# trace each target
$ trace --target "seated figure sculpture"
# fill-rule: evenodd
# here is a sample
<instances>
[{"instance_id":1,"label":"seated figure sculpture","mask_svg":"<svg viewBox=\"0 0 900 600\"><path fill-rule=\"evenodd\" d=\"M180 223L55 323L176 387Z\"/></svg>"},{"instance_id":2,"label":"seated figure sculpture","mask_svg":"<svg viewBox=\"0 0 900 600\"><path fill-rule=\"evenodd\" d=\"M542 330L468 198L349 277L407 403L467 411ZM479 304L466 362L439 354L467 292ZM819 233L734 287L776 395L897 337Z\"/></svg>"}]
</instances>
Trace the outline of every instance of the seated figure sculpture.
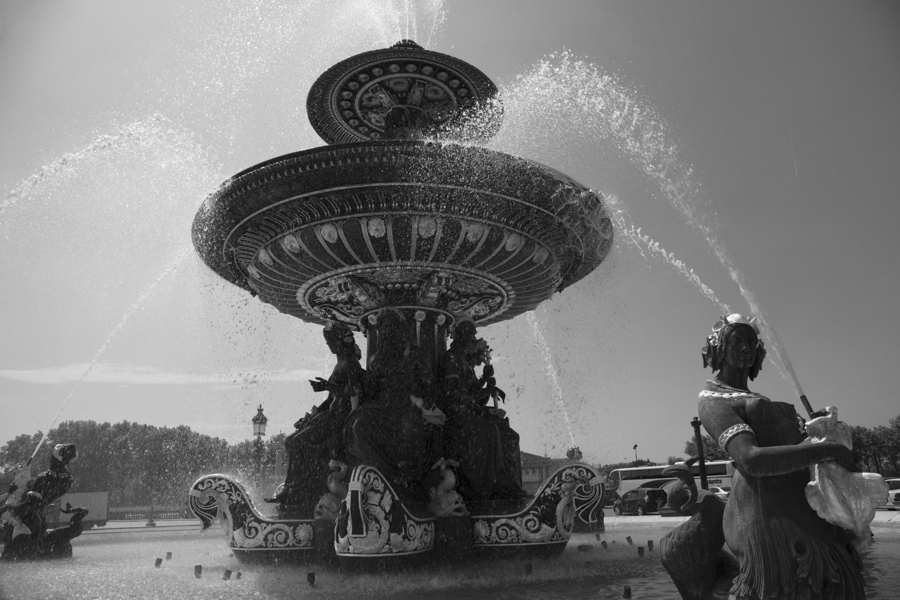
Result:
<instances>
[{"instance_id":1,"label":"seated figure sculpture","mask_svg":"<svg viewBox=\"0 0 900 600\"><path fill-rule=\"evenodd\" d=\"M320 497L328 491L329 462L341 454L343 441L343 428L346 417L359 405L364 383L365 373L360 364L361 352L354 339L353 332L345 327L330 323L324 330L324 336L329 349L337 358L337 363L328 381L321 378L309 381L315 392L329 391L327 399L295 424L295 432L287 437L284 442L288 459L286 478L283 488L276 496L266 501L280 503L285 510L311 516Z\"/></svg>"},{"instance_id":2,"label":"seated figure sculpture","mask_svg":"<svg viewBox=\"0 0 900 600\"><path fill-rule=\"evenodd\" d=\"M345 428L347 462L352 466L364 464L375 468L383 474L402 497L417 500L425 500L425 493L422 483L430 468L440 456L435 455L435 438L439 438L438 427L444 423L444 413L434 408L432 397L433 377L431 372L411 349L401 313L386 309L378 318L376 348L366 373L365 393L359 408L348 417Z\"/></svg>"},{"instance_id":3,"label":"seated figure sculpture","mask_svg":"<svg viewBox=\"0 0 900 600\"><path fill-rule=\"evenodd\" d=\"M466 501L521 499L525 495L521 486L521 463L518 434L511 428L503 410L486 406L489 399L503 394L495 385L493 367L489 363L490 351L482 340L478 340L475 324L470 320L463 320L457 324L449 350L442 359L442 409L447 415L447 422L444 428L444 456L458 460L460 473L458 490ZM475 367L483 362L485 366L481 379L475 373Z\"/></svg>"},{"instance_id":4,"label":"seated figure sculpture","mask_svg":"<svg viewBox=\"0 0 900 600\"><path fill-rule=\"evenodd\" d=\"M860 558L844 530L820 518L807 501L805 489L810 479L809 466L831 460L851 471L858 471L852 451L842 444L828 441L814 443L799 429L797 413L792 405L773 401L748 389L748 379L753 381L761 368L766 353L755 320L733 314L717 321L703 351L704 366L710 366L716 375L700 394L699 415L705 428L733 458L737 469L730 498L725 507L723 521L724 539L740 564L740 572L734 579L730 592L732 598L750 600L784 598L851 600L865 598ZM680 576L692 577L697 574L684 573Z\"/></svg>"},{"instance_id":5,"label":"seated figure sculpture","mask_svg":"<svg viewBox=\"0 0 900 600\"><path fill-rule=\"evenodd\" d=\"M11 514L12 527L8 534L2 555L5 560L35 559L68 557L72 555L71 540L81 534L82 530L81 522L88 513L87 509L66 507L61 512L73 515L68 526L47 530L45 511L48 506L62 497L71 487L74 480L67 468L68 463L77 458L77 451L74 444L56 444L51 457L50 469L41 473L29 484L26 492L20 502L6 504L0 508L0 513L7 511Z\"/></svg>"}]
</instances>

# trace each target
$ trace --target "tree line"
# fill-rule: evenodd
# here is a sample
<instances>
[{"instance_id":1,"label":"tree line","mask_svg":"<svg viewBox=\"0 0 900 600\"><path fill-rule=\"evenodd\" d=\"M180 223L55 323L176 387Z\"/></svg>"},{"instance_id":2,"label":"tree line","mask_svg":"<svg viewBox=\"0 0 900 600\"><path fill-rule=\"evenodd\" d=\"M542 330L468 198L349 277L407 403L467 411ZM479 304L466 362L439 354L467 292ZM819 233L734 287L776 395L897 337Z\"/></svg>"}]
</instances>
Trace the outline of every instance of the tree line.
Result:
<instances>
[{"instance_id":1,"label":"tree line","mask_svg":"<svg viewBox=\"0 0 900 600\"><path fill-rule=\"evenodd\" d=\"M158 427L125 421L114 424L89 421L66 421L50 431L30 466L32 476L48 468L51 451L55 443L75 443L78 449L78 459L68 467L75 479L71 492L108 491L110 507L143 505L179 506L185 503L189 486L201 475L217 472L228 473L244 483L261 485L260 492L270 494L281 478L278 462L282 454L284 433L269 437L258 447L253 439L231 444L224 440L194 432L188 426ZM853 445L866 471L889 477L900 477L900 414L884 425L874 427L852 426ZM0 493L5 492L13 478L17 467L26 463L43 436L39 431L33 434L21 434L0 448ZM711 436L704 434L702 438L706 460L726 460L731 459ZM647 466L657 464L645 459L598 466L602 476L619 467ZM692 437L685 442L684 455L690 457L698 454ZM669 456L668 465L681 461L681 457Z\"/></svg>"},{"instance_id":2,"label":"tree line","mask_svg":"<svg viewBox=\"0 0 900 600\"><path fill-rule=\"evenodd\" d=\"M48 468L53 446L57 443L74 443L78 451L78 458L68 466L75 480L70 492L109 492L109 506L180 506L186 502L189 486L202 475L219 472L231 474L246 484L258 483L262 475L267 474L266 484L271 485L279 479L276 464L283 448L284 434L272 435L258 447L253 439L235 444L195 432L186 426L158 427L125 421L113 424L90 421L66 421L49 431L46 442L42 444L30 466L32 477ZM19 466L25 465L44 434L39 431L31 435L21 434L0 448L0 493L5 493ZM264 488L264 493L275 491Z\"/></svg>"}]
</instances>

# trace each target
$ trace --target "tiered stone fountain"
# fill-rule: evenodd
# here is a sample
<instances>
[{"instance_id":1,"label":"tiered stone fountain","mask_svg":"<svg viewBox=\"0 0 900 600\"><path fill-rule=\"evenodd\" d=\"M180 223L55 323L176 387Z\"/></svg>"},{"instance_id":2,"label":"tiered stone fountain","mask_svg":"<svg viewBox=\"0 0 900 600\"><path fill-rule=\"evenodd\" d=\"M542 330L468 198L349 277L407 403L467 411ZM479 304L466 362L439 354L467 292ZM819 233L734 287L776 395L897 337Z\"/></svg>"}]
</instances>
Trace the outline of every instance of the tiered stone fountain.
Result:
<instances>
[{"instance_id":1,"label":"tiered stone fountain","mask_svg":"<svg viewBox=\"0 0 900 600\"><path fill-rule=\"evenodd\" d=\"M490 138L501 126L502 108L495 86L482 72L460 60L403 41L390 48L363 53L334 65L313 84L306 107L312 126L329 145L275 158L235 175L205 201L193 224L194 245L206 264L219 275L281 311L308 322L345 328L365 334L371 360L386 309L401 317L416 361L435 372L447 350L447 339L462 320L480 327L518 316L586 276L603 261L612 246L613 229L601 196L561 173L539 163L472 145ZM338 519L289 518L269 519L259 515L241 486L222 474L203 477L190 490L193 509L207 526L215 516L225 517L228 542L238 559L329 560L335 553L344 563L401 562L414 558L485 552L526 555L561 553L577 520L596 523L602 489L596 472L584 464L570 464L553 474L532 497L494 503L466 501L468 516L438 516L365 461L352 466L347 493Z\"/></svg>"}]
</instances>

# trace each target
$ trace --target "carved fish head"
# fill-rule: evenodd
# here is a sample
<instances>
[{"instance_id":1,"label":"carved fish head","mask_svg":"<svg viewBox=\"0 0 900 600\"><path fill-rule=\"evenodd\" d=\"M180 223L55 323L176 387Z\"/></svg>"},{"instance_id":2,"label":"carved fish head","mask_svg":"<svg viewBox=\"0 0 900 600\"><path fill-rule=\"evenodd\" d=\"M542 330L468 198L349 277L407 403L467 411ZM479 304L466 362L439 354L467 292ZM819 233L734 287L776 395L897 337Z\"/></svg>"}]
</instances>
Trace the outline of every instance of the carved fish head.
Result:
<instances>
[{"instance_id":1,"label":"carved fish head","mask_svg":"<svg viewBox=\"0 0 900 600\"><path fill-rule=\"evenodd\" d=\"M319 500L314 510L314 518L317 520L325 520L332 521L336 520L340 512L341 504L341 499L332 493L326 493Z\"/></svg>"},{"instance_id":2,"label":"carved fish head","mask_svg":"<svg viewBox=\"0 0 900 600\"><path fill-rule=\"evenodd\" d=\"M469 513L461 496L456 491L450 491L439 496L433 497L428 506L431 511L434 515L439 517L454 516L463 516Z\"/></svg>"},{"instance_id":3,"label":"carved fish head","mask_svg":"<svg viewBox=\"0 0 900 600\"><path fill-rule=\"evenodd\" d=\"M240 486L227 475L218 474L204 475L194 483L189 491L189 507L201 522L201 531L209 528L213 522L226 517L233 528L235 519L242 522L237 526L243 525L243 515L248 512L252 512L252 508L248 505L245 494Z\"/></svg>"}]
</instances>

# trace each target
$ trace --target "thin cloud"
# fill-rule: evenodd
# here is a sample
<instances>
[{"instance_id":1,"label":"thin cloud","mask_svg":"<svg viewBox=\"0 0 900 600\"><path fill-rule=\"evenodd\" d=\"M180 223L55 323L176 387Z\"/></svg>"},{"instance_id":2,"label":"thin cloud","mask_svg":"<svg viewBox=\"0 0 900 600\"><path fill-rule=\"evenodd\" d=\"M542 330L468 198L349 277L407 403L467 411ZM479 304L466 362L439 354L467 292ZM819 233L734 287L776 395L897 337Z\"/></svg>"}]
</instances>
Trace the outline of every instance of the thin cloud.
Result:
<instances>
[{"instance_id":1,"label":"thin cloud","mask_svg":"<svg viewBox=\"0 0 900 600\"><path fill-rule=\"evenodd\" d=\"M99 383L141 385L211 385L240 387L272 382L293 382L306 380L322 375L321 369L274 370L268 371L251 369L222 373L194 373L176 370L168 370L147 366L123 365L111 363L96 364L86 379L87 383ZM87 363L39 369L0 369L0 378L30 383L56 385L77 382L83 377L88 367Z\"/></svg>"}]
</instances>

